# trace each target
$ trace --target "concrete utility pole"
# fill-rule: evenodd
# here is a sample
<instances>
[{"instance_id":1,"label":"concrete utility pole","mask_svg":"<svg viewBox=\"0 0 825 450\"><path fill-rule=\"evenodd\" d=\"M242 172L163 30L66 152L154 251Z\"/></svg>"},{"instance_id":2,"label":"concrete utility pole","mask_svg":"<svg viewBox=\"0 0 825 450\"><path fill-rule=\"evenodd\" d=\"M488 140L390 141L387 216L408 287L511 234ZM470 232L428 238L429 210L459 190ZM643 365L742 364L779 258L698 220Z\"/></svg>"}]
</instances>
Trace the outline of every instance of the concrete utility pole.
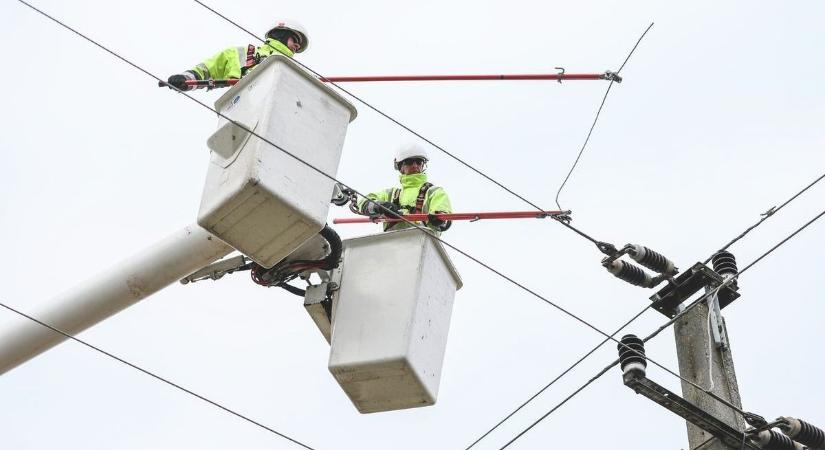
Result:
<instances>
[{"instance_id":1,"label":"concrete utility pole","mask_svg":"<svg viewBox=\"0 0 825 450\"><path fill-rule=\"evenodd\" d=\"M696 305L674 324L674 328L680 375L707 389L741 409L741 401L736 378L730 346L725 325L718 308L718 300L710 296L711 311L710 324L711 329L709 337L708 302ZM745 431L746 424L741 414L689 384L682 381L682 394L685 399L739 431ZM687 421L689 449L694 449L712 437L708 432ZM727 450L732 448L718 439L714 439L702 446L700 450Z\"/></svg>"}]
</instances>

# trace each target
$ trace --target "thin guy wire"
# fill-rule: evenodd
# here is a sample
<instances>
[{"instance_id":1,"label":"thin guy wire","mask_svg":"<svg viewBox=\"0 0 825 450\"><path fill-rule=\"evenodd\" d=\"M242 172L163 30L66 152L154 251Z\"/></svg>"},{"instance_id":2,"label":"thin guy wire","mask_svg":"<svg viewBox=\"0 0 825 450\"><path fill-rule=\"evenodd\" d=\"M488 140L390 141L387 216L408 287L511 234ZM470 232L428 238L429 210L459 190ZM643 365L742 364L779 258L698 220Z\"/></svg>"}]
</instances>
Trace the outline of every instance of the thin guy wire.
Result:
<instances>
[{"instance_id":1,"label":"thin guy wire","mask_svg":"<svg viewBox=\"0 0 825 450\"><path fill-rule=\"evenodd\" d=\"M647 342L657 335L663 330L681 318L696 306L700 304L709 296L717 294L719 290L735 281L744 273L756 264L824 215L825 215L825 209L819 214L750 263L744 269L728 278L716 288L702 295L682 311L652 333L642 340ZM596 375L566 398L512 439L499 450L504 449L536 425L555 411L562 405L576 395L609 370L620 363L619 358L603 369ZM636 351L631 349L634 353L641 355ZM704 389L698 388L702 391L707 393ZM742 412L740 408L738 412Z\"/></svg>"},{"instance_id":2,"label":"thin guy wire","mask_svg":"<svg viewBox=\"0 0 825 450\"><path fill-rule=\"evenodd\" d=\"M473 442L464 450L469 450L486 437L506 421L508 420L525 406L545 391L605 344L611 340L606 338L561 373L555 378L519 406ZM614 336L634 321L652 306L652 302L610 335Z\"/></svg>"},{"instance_id":3,"label":"thin guy wire","mask_svg":"<svg viewBox=\"0 0 825 450\"><path fill-rule=\"evenodd\" d=\"M284 434L212 400L141 367L91 344L54 327L1 302L0 306L42 326L47 328L104 355L158 380L223 410L233 415L281 437L309 450L314 450L313 448Z\"/></svg>"},{"instance_id":4,"label":"thin guy wire","mask_svg":"<svg viewBox=\"0 0 825 450\"><path fill-rule=\"evenodd\" d=\"M561 184L558 190L555 198L555 202L558 208L561 209L559 198L561 192L577 165L587 145L598 120L611 88L614 82L612 78L607 88L590 129L582 146L574 162L567 175ZM652 22L639 38L634 46L619 69L616 73L618 75L626 64L641 41L654 24Z\"/></svg>"},{"instance_id":5,"label":"thin guy wire","mask_svg":"<svg viewBox=\"0 0 825 450\"><path fill-rule=\"evenodd\" d=\"M559 376L520 406L469 446L464 450L468 450L475 445L526 405L533 400L540 394L561 378L561 376ZM704 296L687 307L682 313L677 315L677 317L663 325L652 334L642 341L646 342L654 337L673 323L680 317L696 305L701 302ZM819 181L825 176L825 173L815 181L783 203L780 207L772 210L771 215L777 212ZM634 321L643 313L653 305L650 303L638 313L623 326L614 335ZM574 366L578 364L607 342L609 340L604 340L586 354L574 364ZM714 254L724 250L731 244L742 238L749 231L760 224L752 226L726 246ZM619 360L615 360L611 367L619 363ZM567 369L562 375L566 374L571 369ZM706 264L711 258L708 258L704 263ZM767 218L766 216L763 221Z\"/></svg>"},{"instance_id":6,"label":"thin guy wire","mask_svg":"<svg viewBox=\"0 0 825 450\"><path fill-rule=\"evenodd\" d=\"M815 180L778 207L773 207L764 213L761 214L762 218L756 223L748 228L742 233L724 246L704 261L705 264L712 259L713 256L725 250L738 241L751 231L756 228L769 218L794 200L825 177L824 173Z\"/></svg>"},{"instance_id":7,"label":"thin guy wire","mask_svg":"<svg viewBox=\"0 0 825 450\"><path fill-rule=\"evenodd\" d=\"M580 323L615 342L619 345L632 351L632 349L585 320L497 270L480 260L438 237L431 235L435 239L483 267L567 315ZM341 184L339 180L307 162L271 141L258 134L244 125L232 119L197 99L182 91L174 89L179 93L244 130L305 165L324 177ZM125 58L58 20L30 5L23 0L17 0L22 3L79 36L158 81L163 81L158 77ZM652 359L646 358L649 362L701 390L702 387L676 373ZM425 232L430 231L404 218L399 216L405 222L420 231ZM392 211L374 201L368 199L366 200L377 206L387 213L393 213ZM363 194L352 188L354 193L361 197L366 198Z\"/></svg>"},{"instance_id":8,"label":"thin guy wire","mask_svg":"<svg viewBox=\"0 0 825 450\"><path fill-rule=\"evenodd\" d=\"M422 135L348 90L333 82L327 82L340 90L375 112L407 131L471 170L532 207L543 212L545 210L486 174ZM213 13L251 36L255 39L269 46L267 42L236 22L230 19L216 10L198 0L192 0ZM598 246L600 242L579 230L568 223L553 216L551 216L554 220ZM323 75L299 61L292 60L297 64L322 79Z\"/></svg>"}]
</instances>

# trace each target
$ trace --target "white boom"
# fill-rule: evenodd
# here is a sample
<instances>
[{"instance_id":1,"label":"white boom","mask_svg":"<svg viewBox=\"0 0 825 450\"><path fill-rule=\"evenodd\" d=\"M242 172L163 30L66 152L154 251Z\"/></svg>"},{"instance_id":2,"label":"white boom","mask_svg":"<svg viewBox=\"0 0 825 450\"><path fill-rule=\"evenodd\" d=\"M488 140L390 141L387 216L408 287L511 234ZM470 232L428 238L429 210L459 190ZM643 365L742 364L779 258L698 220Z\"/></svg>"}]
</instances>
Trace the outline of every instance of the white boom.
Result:
<instances>
[{"instance_id":1,"label":"white boom","mask_svg":"<svg viewBox=\"0 0 825 450\"><path fill-rule=\"evenodd\" d=\"M184 228L136 255L114 266L108 271L53 299L44 309L27 313L46 324L73 336L168 286L172 283L231 253L234 249L199 226L194 224ZM64 341L66 337L38 323L27 321L5 330L0 330L0 375Z\"/></svg>"}]
</instances>

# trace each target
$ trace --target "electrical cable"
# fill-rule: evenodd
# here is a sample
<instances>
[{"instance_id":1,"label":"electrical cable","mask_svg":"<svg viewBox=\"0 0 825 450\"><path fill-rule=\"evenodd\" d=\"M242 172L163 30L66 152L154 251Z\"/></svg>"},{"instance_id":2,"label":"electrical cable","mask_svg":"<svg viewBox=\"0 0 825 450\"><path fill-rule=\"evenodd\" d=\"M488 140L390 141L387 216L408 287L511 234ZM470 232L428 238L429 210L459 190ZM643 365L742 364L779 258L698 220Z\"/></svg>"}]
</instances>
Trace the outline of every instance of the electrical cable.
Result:
<instances>
[{"instance_id":1,"label":"electrical cable","mask_svg":"<svg viewBox=\"0 0 825 450\"><path fill-rule=\"evenodd\" d=\"M682 311L645 338L642 341L646 343L672 324L676 322L696 306L706 300L709 296L714 295L721 289L737 280L741 275L817 220L825 214L825 209L823 211L765 252L736 274L734 274L714 289L702 295ZM620 363L619 359L616 359L575 391L517 435L501 448L502 449L507 447L555 411L561 406L609 370ZM739 412L745 414L740 408L734 408ZM708 393L705 389L699 388L703 392ZM726 405L730 405L728 401L723 401Z\"/></svg>"},{"instance_id":2,"label":"electrical cable","mask_svg":"<svg viewBox=\"0 0 825 450\"><path fill-rule=\"evenodd\" d=\"M438 237L430 235L435 239L514 285L527 292L589 328L621 345L624 345L613 337L585 320L553 302L482 261ZM332 181L344 184L334 177L326 173L271 141L251 130L242 124L227 117L218 111L184 92L178 90L178 92L207 109L253 135ZM163 81L158 77L120 55L42 11L22 0L17 0L20 2L86 40L158 81ZM693 384L690 380L685 379L657 362L648 358L648 361L688 383ZM409 225L424 232L429 230L408 220L404 219ZM371 200L367 199L388 213L393 212ZM355 189L350 189L359 196L367 198Z\"/></svg>"},{"instance_id":3,"label":"electrical cable","mask_svg":"<svg viewBox=\"0 0 825 450\"><path fill-rule=\"evenodd\" d=\"M466 167L532 207L540 211L546 211L537 205L468 163L398 120L374 106L348 90L333 82L327 82L370 109L448 156ZM267 42L241 25L209 6L198 0L193 1L246 33L255 39L267 45ZM551 216L554 220L588 240L595 244L602 252L601 242L582 232L568 223L556 217ZM298 60L293 60L295 63L320 78L324 78L321 74ZM611 80L610 85L615 81Z\"/></svg>"},{"instance_id":4,"label":"electrical cable","mask_svg":"<svg viewBox=\"0 0 825 450\"><path fill-rule=\"evenodd\" d=\"M235 411L221 404L169 380L152 372L104 350L41 321L1 302L0 306L25 318L51 330L69 339L79 343L87 347L164 383L206 402L250 423L279 436L309 450L314 450L313 448L299 441L242 414Z\"/></svg>"},{"instance_id":5,"label":"electrical cable","mask_svg":"<svg viewBox=\"0 0 825 450\"><path fill-rule=\"evenodd\" d=\"M541 300L589 328L604 336L629 350L633 350L595 326L564 308L551 301L480 260L436 236L431 235L433 239L438 241L511 283ZM175 88L177 92L242 129L253 135L332 181L347 185L266 138L256 133L244 125L232 119L188 94ZM20 2L93 44L158 81L163 81L158 77L122 56L24 1L18 0ZM676 377L735 409L737 408L712 393L708 392L692 381L685 378L654 360L648 357L646 360ZM429 230L401 217L406 223L422 232L428 232ZM371 199L366 200L376 205L387 213L393 212ZM367 198L357 190L350 188L356 195ZM739 410L743 415L744 411Z\"/></svg>"},{"instance_id":6,"label":"electrical cable","mask_svg":"<svg viewBox=\"0 0 825 450\"><path fill-rule=\"evenodd\" d=\"M708 263L714 255L726 250L733 244L742 238L751 231L756 228L769 218L794 200L825 177L824 173L815 180L778 207L772 207L764 213L761 214L762 218L755 224L751 226L724 246L719 250L705 260L704 264Z\"/></svg>"},{"instance_id":7,"label":"electrical cable","mask_svg":"<svg viewBox=\"0 0 825 450\"><path fill-rule=\"evenodd\" d=\"M437 236L430 234L432 238L443 244L542 301L589 328L606 337L620 345L625 346L621 342L587 321L508 276L482 261ZM175 89L179 93L244 130L318 173L332 181L349 186L287 150L255 132L244 125L226 116L220 112L185 92ZM22 3L72 32L125 62L158 81L163 80L120 55L29 4L23 0L17 0ZM702 388L648 357L648 361L666 371L699 389ZM357 190L350 188L354 193L372 203L387 213L393 213L389 209L369 199ZM404 222L420 231L429 233L429 229L420 226L404 218L399 216Z\"/></svg>"},{"instance_id":8,"label":"electrical cable","mask_svg":"<svg viewBox=\"0 0 825 450\"><path fill-rule=\"evenodd\" d=\"M599 348L610 339L605 339L578 360L569 368L563 371L561 375L553 380L547 385L523 403L475 441L465 450L469 450L493 431L548 388ZM786 201L776 209L772 208L771 214L767 215L755 225L747 229L735 239L720 250L713 254L716 254L727 249L729 245L739 240L746 234L765 220L777 212L822 179L825 178L825 173L813 182ZM653 305L649 304L622 326L614 335L632 323ZM644 339L644 343L676 321L668 322L662 326L653 334ZM687 307L685 312L693 307L697 304L695 303ZM613 365L619 364L619 360L616 360ZM710 256L704 263L706 264L711 258ZM722 362L724 365L724 358Z\"/></svg>"},{"instance_id":9,"label":"electrical cable","mask_svg":"<svg viewBox=\"0 0 825 450\"><path fill-rule=\"evenodd\" d=\"M561 206L559 202L559 197L562 190L571 176L573 171L576 167L587 145L598 120L614 81L612 78L606 90L593 122L588 132L585 140L573 164L558 190L555 199L555 203L560 210ZM639 38L615 75L619 75L621 71L641 41L654 24L652 22Z\"/></svg>"},{"instance_id":10,"label":"electrical cable","mask_svg":"<svg viewBox=\"0 0 825 450\"><path fill-rule=\"evenodd\" d=\"M495 273L515 285L542 300L585 325L604 335L609 339L618 342L612 336L608 335L582 319L543 297L489 266L459 249L444 241L436 237L436 239L470 259ZM17 0L20 2L71 31L87 40L116 57L161 82L162 80L145 70L105 47L50 16L22 0ZM334 181L339 182L335 178L323 172L282 148L247 129L251 134L255 134L258 138L266 142L295 159ZM673 372L654 361L648 358L649 361L675 376L705 392L701 387ZM227 118L207 105L184 93L187 97L208 109L231 121L231 119ZM767 253L741 271L740 274L767 255ZM408 221L407 222L412 226L420 230L424 229ZM774 249L792 237L793 235L775 247ZM738 277L737 275L727 280L730 281ZM814 219L809 224L823 215L821 214ZM243 127L242 125L232 121L237 125ZM354 190L359 195L364 196ZM734 408L736 407L729 405Z\"/></svg>"},{"instance_id":11,"label":"electrical cable","mask_svg":"<svg viewBox=\"0 0 825 450\"><path fill-rule=\"evenodd\" d=\"M580 358L537 392L511 412L491 428L479 437L464 450L469 450L486 437L525 406L537 397L563 377L606 343L610 342L610 338L606 338ZM634 321L652 306L652 302L610 335L614 336Z\"/></svg>"}]
</instances>

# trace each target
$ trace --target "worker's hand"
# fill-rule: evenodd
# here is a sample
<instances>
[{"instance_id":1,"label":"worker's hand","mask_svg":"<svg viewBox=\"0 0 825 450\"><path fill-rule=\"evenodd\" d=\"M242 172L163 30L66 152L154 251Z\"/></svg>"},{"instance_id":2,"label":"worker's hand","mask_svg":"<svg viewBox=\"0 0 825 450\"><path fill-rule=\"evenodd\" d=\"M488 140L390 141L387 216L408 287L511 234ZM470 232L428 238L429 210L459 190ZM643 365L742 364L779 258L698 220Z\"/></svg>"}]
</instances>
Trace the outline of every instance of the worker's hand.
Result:
<instances>
[{"instance_id":1,"label":"worker's hand","mask_svg":"<svg viewBox=\"0 0 825 450\"><path fill-rule=\"evenodd\" d=\"M451 221L447 220L443 220L439 218L434 214L429 214L427 223L431 226L434 227L440 231L445 231L451 227ZM441 211L437 213L442 213Z\"/></svg>"},{"instance_id":2,"label":"worker's hand","mask_svg":"<svg viewBox=\"0 0 825 450\"><path fill-rule=\"evenodd\" d=\"M394 217L398 216L399 209L394 203L385 201L379 202L375 201L367 204L365 209L365 213L371 217L383 216Z\"/></svg>"},{"instance_id":3,"label":"worker's hand","mask_svg":"<svg viewBox=\"0 0 825 450\"><path fill-rule=\"evenodd\" d=\"M167 85L171 88L172 86L182 91L187 91L192 89L192 87L186 85L187 77L181 74L177 74L169 77L167 81Z\"/></svg>"},{"instance_id":4,"label":"worker's hand","mask_svg":"<svg viewBox=\"0 0 825 450\"><path fill-rule=\"evenodd\" d=\"M377 211L376 214L383 215L387 217L398 217L400 213L400 209L397 205L392 202L384 201L377 204L381 206L376 206Z\"/></svg>"}]
</instances>

